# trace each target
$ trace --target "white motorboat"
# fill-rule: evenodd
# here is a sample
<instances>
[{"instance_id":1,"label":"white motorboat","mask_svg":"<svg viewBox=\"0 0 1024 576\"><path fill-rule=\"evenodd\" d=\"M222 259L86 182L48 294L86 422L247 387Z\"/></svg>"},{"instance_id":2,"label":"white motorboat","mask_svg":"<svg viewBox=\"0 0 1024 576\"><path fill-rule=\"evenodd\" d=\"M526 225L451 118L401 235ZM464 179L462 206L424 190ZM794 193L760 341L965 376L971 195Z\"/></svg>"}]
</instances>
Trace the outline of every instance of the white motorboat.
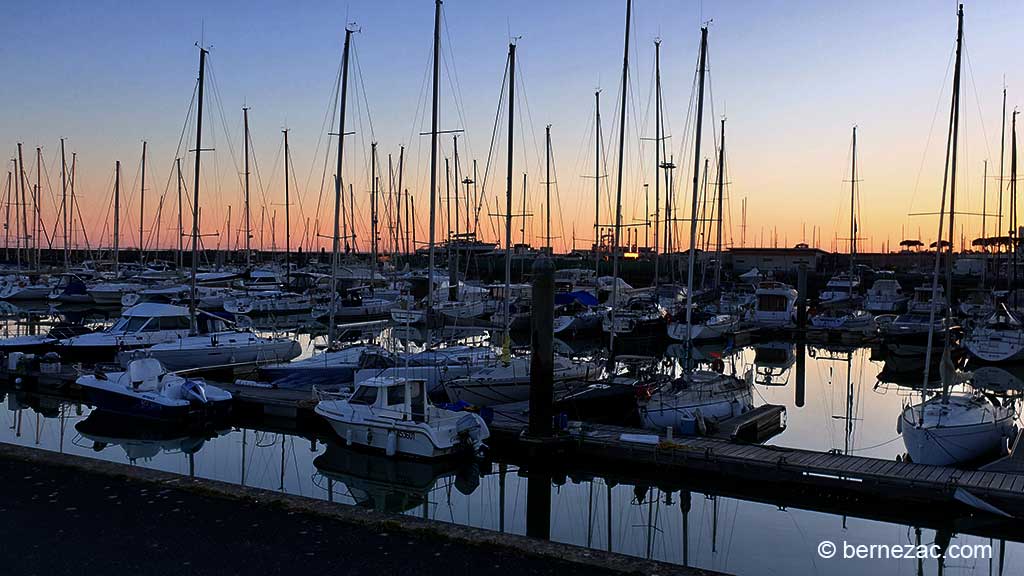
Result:
<instances>
[{"instance_id":1,"label":"white motorboat","mask_svg":"<svg viewBox=\"0 0 1024 576\"><path fill-rule=\"evenodd\" d=\"M582 305L577 306L569 305L556 308L556 315L553 322L553 333L558 334L578 334L599 331L603 320L608 310L604 307L593 307Z\"/></svg>"},{"instance_id":2,"label":"white motorboat","mask_svg":"<svg viewBox=\"0 0 1024 576\"><path fill-rule=\"evenodd\" d=\"M760 283L755 292L755 304L751 316L751 322L758 327L786 327L794 325L796 312L797 291L785 284L777 281L769 280Z\"/></svg>"},{"instance_id":3,"label":"white motorboat","mask_svg":"<svg viewBox=\"0 0 1024 576\"><path fill-rule=\"evenodd\" d=\"M752 376L749 372L744 379L707 370L696 370L661 386L639 407L644 426L661 431L669 427L684 434L704 434L709 426L747 412L753 408L752 391Z\"/></svg>"},{"instance_id":4,"label":"white motorboat","mask_svg":"<svg viewBox=\"0 0 1024 576\"><path fill-rule=\"evenodd\" d=\"M434 393L442 390L445 382L470 375L482 368L497 363L498 355L494 348L487 347L459 345L433 349L398 357L394 366L382 369L374 367L359 369L354 376L357 384L373 377L395 377L415 379L426 382L428 393Z\"/></svg>"},{"instance_id":5,"label":"white motorboat","mask_svg":"<svg viewBox=\"0 0 1024 576\"><path fill-rule=\"evenodd\" d=\"M142 351L127 351L119 353L119 361L125 366L134 358L140 356L155 358L169 369L175 371L196 369L223 368L243 365L288 362L301 354L301 347L295 339L262 337L245 330L219 330L204 334L183 336L175 340L154 345Z\"/></svg>"},{"instance_id":6,"label":"white motorboat","mask_svg":"<svg viewBox=\"0 0 1024 576\"><path fill-rule=\"evenodd\" d=\"M261 290L244 295L240 295L234 298L224 300L222 305L224 310L233 314L287 314L307 311L312 308L312 301L308 295L272 290Z\"/></svg>"},{"instance_id":7,"label":"white motorboat","mask_svg":"<svg viewBox=\"0 0 1024 576\"><path fill-rule=\"evenodd\" d=\"M275 270L256 269L249 273L248 277L238 282L239 287L247 291L259 291L264 290L279 291L284 283L281 273Z\"/></svg>"},{"instance_id":8,"label":"white motorboat","mask_svg":"<svg viewBox=\"0 0 1024 576\"><path fill-rule=\"evenodd\" d=\"M489 435L489 430L481 417L474 413L445 410L432 405L428 399L424 381L389 377L377 377L359 383L351 394L332 399L321 399L315 408L316 413L327 420L338 436L348 445L356 445L382 451L389 456L400 455L428 458L435 458L467 452L473 454L480 450Z\"/></svg>"},{"instance_id":9,"label":"white motorboat","mask_svg":"<svg viewBox=\"0 0 1024 576\"><path fill-rule=\"evenodd\" d=\"M466 377L448 381L444 386L446 394L451 402L464 402L477 406L488 406L498 404L517 402L529 399L531 384L530 373L531 357L515 357L506 362L500 362L491 366L483 367ZM576 361L556 355L553 366L553 382L555 389L563 388L566 383L575 380L585 380L597 377L601 372L600 366L595 362Z\"/></svg>"},{"instance_id":10,"label":"white motorboat","mask_svg":"<svg viewBox=\"0 0 1024 576\"><path fill-rule=\"evenodd\" d=\"M181 337L187 336L191 329L189 309L179 306L149 302L133 306L124 311L120 319L112 326L105 331L84 334L61 340L58 344L58 349L64 358L78 358L93 362L111 360L118 351L145 348L161 343L177 341Z\"/></svg>"},{"instance_id":11,"label":"white motorboat","mask_svg":"<svg viewBox=\"0 0 1024 576\"><path fill-rule=\"evenodd\" d=\"M144 289L137 292L130 292L123 295L121 300L122 306L129 307L142 303L169 303L185 301L190 298L191 291L190 286L179 284L174 284Z\"/></svg>"},{"instance_id":12,"label":"white motorboat","mask_svg":"<svg viewBox=\"0 0 1024 576\"><path fill-rule=\"evenodd\" d=\"M59 275L57 282L52 287L48 296L48 300L71 304L90 303L93 301L92 296L89 294L87 286L84 280L76 274L68 273Z\"/></svg>"},{"instance_id":13,"label":"white motorboat","mask_svg":"<svg viewBox=\"0 0 1024 576\"><path fill-rule=\"evenodd\" d=\"M889 277L881 277L874 282L867 292L864 303L864 308L869 312L876 314L890 314L902 312L906 307L910 299L903 291L898 281Z\"/></svg>"},{"instance_id":14,"label":"white motorboat","mask_svg":"<svg viewBox=\"0 0 1024 576\"><path fill-rule=\"evenodd\" d=\"M482 300L474 301L445 301L441 302L435 306L435 310L448 320L459 321L470 320L483 316L485 311L485 302Z\"/></svg>"},{"instance_id":15,"label":"white motorboat","mask_svg":"<svg viewBox=\"0 0 1024 576\"><path fill-rule=\"evenodd\" d=\"M860 279L855 276L846 273L833 276L828 282L824 290L820 292L818 301L820 306L832 306L840 304L846 304L854 300L858 299L857 291L860 286Z\"/></svg>"},{"instance_id":16,"label":"white motorboat","mask_svg":"<svg viewBox=\"0 0 1024 576\"><path fill-rule=\"evenodd\" d=\"M52 287L45 283L24 275L8 275L0 283L0 300L45 300L49 296Z\"/></svg>"},{"instance_id":17,"label":"white motorboat","mask_svg":"<svg viewBox=\"0 0 1024 576\"><path fill-rule=\"evenodd\" d=\"M344 296L337 298L334 316L336 323L347 323L386 318L396 305L395 301L372 297L365 297L359 289L353 289L346 292ZM331 305L329 299L325 304L313 306L312 318L322 321L329 319Z\"/></svg>"},{"instance_id":18,"label":"white motorboat","mask_svg":"<svg viewBox=\"0 0 1024 576\"><path fill-rule=\"evenodd\" d=\"M260 366L261 377L280 386L298 388L352 385L356 371L360 369L372 369L379 370L395 366L395 355L380 346L372 344L355 344L337 349L329 349L315 352L309 357L293 361Z\"/></svg>"},{"instance_id":19,"label":"white motorboat","mask_svg":"<svg viewBox=\"0 0 1024 576\"><path fill-rule=\"evenodd\" d=\"M232 397L230 393L197 379L187 379L165 370L158 360L151 358L141 358L132 361L124 372L98 373L82 375L76 382L85 392L90 403L100 410L146 419L181 421L197 418L214 418L226 416L230 410Z\"/></svg>"},{"instance_id":20,"label":"white motorboat","mask_svg":"<svg viewBox=\"0 0 1024 576\"><path fill-rule=\"evenodd\" d=\"M390 309L391 320L400 325L423 325L427 323L428 311L424 306L414 304L404 300L399 300L397 304Z\"/></svg>"},{"instance_id":21,"label":"white motorboat","mask_svg":"<svg viewBox=\"0 0 1024 576\"><path fill-rule=\"evenodd\" d=\"M1024 359L1024 325L1005 305L1000 304L998 308L980 325L974 327L966 336L964 344L972 356L982 361L994 363L1018 361Z\"/></svg>"},{"instance_id":22,"label":"white motorboat","mask_svg":"<svg viewBox=\"0 0 1024 576\"><path fill-rule=\"evenodd\" d=\"M659 304L648 297L634 297L623 306L609 309L602 321L602 328L604 332L609 333L613 332L619 335L637 335L657 333L663 330L667 320L667 313Z\"/></svg>"},{"instance_id":23,"label":"white motorboat","mask_svg":"<svg viewBox=\"0 0 1024 576\"><path fill-rule=\"evenodd\" d=\"M689 337L691 341L702 341L722 339L734 334L740 328L740 319L737 315L729 314L719 314L692 321ZM687 324L685 320L670 322L667 329L669 337L675 340L687 341Z\"/></svg>"},{"instance_id":24,"label":"white motorboat","mask_svg":"<svg viewBox=\"0 0 1024 576\"><path fill-rule=\"evenodd\" d=\"M865 310L857 308L851 309L844 307L831 307L814 314L810 319L810 323L813 328L821 330L870 333L874 331L874 316Z\"/></svg>"},{"instance_id":25,"label":"white motorboat","mask_svg":"<svg viewBox=\"0 0 1024 576\"><path fill-rule=\"evenodd\" d=\"M121 304L125 295L139 292L145 288L142 284L131 282L104 282L88 288L88 294L96 304L103 305L116 305Z\"/></svg>"}]
</instances>

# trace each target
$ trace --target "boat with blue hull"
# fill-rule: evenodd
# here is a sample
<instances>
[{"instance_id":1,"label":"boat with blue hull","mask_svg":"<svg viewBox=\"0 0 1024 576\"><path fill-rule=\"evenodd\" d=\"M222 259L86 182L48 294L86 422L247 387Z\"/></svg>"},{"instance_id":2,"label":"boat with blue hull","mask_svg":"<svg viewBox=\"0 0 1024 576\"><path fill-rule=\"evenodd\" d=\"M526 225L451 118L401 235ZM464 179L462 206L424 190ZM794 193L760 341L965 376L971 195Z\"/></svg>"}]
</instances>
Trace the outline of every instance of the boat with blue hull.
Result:
<instances>
[{"instance_id":1,"label":"boat with blue hull","mask_svg":"<svg viewBox=\"0 0 1024 576\"><path fill-rule=\"evenodd\" d=\"M155 358L141 358L132 361L125 371L105 373L99 371L81 376L76 382L84 391L89 403L100 410L138 419L181 422L200 420L215 420L227 417L231 411L232 394L198 379L186 378L167 371Z\"/></svg>"}]
</instances>

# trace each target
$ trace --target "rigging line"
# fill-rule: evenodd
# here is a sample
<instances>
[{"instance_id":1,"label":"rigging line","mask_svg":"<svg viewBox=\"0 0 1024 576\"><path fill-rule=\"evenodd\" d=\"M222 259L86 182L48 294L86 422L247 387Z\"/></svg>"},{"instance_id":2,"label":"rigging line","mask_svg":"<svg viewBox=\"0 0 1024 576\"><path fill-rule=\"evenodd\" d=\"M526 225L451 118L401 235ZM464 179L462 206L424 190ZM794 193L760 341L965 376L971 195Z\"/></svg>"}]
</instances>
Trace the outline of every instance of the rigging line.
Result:
<instances>
[{"instance_id":1,"label":"rigging line","mask_svg":"<svg viewBox=\"0 0 1024 576\"><path fill-rule=\"evenodd\" d=\"M920 183L928 153L938 115L942 107L943 101L943 96L945 92L946 79L949 75L955 53L955 47L950 53L945 73L944 73L932 118L918 170L913 188L906 222L909 223L909 214L912 212L915 199L920 186Z\"/></svg>"},{"instance_id":2,"label":"rigging line","mask_svg":"<svg viewBox=\"0 0 1024 576\"><path fill-rule=\"evenodd\" d=\"M482 182L480 187L481 193L477 200L478 204L475 208L475 223L479 223L480 212L487 196L487 180L490 173L494 156L498 132L502 125L502 112L504 108L505 95L508 82L509 57L506 56L505 68L503 72L501 87L499 94L498 105L492 130L491 140L484 168ZM489 218L493 234L498 235L493 218Z\"/></svg>"},{"instance_id":3,"label":"rigging line","mask_svg":"<svg viewBox=\"0 0 1024 576\"><path fill-rule=\"evenodd\" d=\"M446 11L442 5L442 29L444 30L446 42L442 44L441 56L452 93L453 98L460 123L464 128L468 128L469 124L466 120L464 105L464 99L461 85L457 72L458 68L455 62L455 50L446 17ZM463 133L467 158L472 157L472 146L468 131ZM452 62L449 64L449 57Z\"/></svg>"}]
</instances>

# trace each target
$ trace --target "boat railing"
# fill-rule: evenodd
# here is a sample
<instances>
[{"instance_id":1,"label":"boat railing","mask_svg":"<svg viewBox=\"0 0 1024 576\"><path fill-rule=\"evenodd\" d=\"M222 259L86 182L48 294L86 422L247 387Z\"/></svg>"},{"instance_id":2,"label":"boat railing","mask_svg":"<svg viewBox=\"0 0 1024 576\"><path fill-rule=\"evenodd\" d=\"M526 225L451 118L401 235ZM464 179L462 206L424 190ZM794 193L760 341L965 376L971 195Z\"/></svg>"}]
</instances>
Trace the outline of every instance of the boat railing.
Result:
<instances>
[{"instance_id":1,"label":"boat railing","mask_svg":"<svg viewBox=\"0 0 1024 576\"><path fill-rule=\"evenodd\" d=\"M312 388L312 395L315 400L320 401L333 401L346 399L350 395L350 391L346 389L319 387L315 385Z\"/></svg>"}]
</instances>

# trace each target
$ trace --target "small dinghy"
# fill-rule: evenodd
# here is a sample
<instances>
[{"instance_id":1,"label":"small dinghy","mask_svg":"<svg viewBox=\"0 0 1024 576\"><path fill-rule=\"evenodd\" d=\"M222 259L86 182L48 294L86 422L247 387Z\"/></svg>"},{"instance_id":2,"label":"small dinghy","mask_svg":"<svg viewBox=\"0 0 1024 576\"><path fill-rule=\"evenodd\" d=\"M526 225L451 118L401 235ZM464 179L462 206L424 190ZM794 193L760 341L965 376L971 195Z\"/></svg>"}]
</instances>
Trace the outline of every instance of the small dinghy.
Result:
<instances>
[{"instance_id":1,"label":"small dinghy","mask_svg":"<svg viewBox=\"0 0 1024 576\"><path fill-rule=\"evenodd\" d=\"M475 413L450 411L432 405L426 395L424 381L390 377L378 377L361 382L351 395L342 395L335 398L322 398L315 408L316 413L327 420L339 437L349 446L357 446L385 452L388 456L400 455L427 458L434 458L465 453L475 454L483 447L483 443L489 436L489 430L481 417Z\"/></svg>"},{"instance_id":2,"label":"small dinghy","mask_svg":"<svg viewBox=\"0 0 1024 576\"><path fill-rule=\"evenodd\" d=\"M224 417L229 413L232 397L229 392L208 384L200 379L188 379L166 371L159 361L153 358L140 358L130 362L125 371L105 373L99 371L79 377L76 382L85 392L90 403L100 410L142 419L185 422L192 419Z\"/></svg>"}]
</instances>

